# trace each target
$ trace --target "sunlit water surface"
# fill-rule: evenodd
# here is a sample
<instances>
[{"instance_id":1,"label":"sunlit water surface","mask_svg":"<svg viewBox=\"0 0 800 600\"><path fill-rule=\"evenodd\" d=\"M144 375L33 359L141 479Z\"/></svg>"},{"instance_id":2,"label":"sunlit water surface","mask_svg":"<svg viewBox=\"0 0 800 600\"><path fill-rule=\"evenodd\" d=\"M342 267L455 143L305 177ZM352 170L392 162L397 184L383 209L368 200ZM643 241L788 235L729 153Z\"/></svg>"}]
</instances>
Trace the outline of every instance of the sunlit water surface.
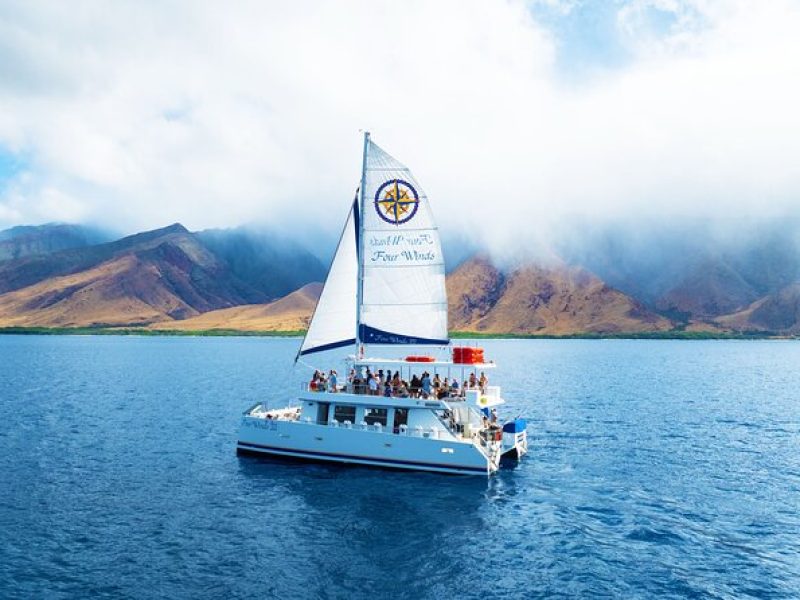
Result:
<instances>
[{"instance_id":1,"label":"sunlit water surface","mask_svg":"<svg viewBox=\"0 0 800 600\"><path fill-rule=\"evenodd\" d=\"M522 465L489 480L373 470L264 462L234 454L240 412L259 399L280 403L297 389L291 367L298 339L238 338L0 336L0 597L360 598L375 597L450 598L618 596L622 597L797 598L800 587L800 343L712 341L488 341L483 344L501 368L490 377L507 395L506 415L528 417L531 452Z\"/></svg>"}]
</instances>

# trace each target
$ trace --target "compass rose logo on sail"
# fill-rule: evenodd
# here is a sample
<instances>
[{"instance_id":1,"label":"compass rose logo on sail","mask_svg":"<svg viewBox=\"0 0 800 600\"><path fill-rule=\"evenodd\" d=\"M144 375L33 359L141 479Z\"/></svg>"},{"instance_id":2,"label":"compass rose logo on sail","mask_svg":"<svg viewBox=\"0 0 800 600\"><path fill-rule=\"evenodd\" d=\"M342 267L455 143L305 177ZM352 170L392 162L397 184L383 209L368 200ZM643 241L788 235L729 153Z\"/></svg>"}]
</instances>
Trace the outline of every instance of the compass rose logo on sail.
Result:
<instances>
[{"instance_id":1,"label":"compass rose logo on sail","mask_svg":"<svg viewBox=\"0 0 800 600\"><path fill-rule=\"evenodd\" d=\"M383 221L391 224L399 225L410 221L415 215L419 207L419 195L412 185L403 180L394 179L385 182L377 190L374 201L376 211Z\"/></svg>"}]
</instances>

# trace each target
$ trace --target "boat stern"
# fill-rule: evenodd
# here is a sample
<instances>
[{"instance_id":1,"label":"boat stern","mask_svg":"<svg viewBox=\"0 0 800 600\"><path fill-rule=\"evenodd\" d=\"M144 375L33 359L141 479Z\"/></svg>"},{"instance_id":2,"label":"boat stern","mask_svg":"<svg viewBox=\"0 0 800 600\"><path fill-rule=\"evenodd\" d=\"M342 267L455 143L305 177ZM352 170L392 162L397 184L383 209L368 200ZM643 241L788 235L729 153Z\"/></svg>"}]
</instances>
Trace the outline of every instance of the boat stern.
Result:
<instances>
[{"instance_id":1,"label":"boat stern","mask_svg":"<svg viewBox=\"0 0 800 600\"><path fill-rule=\"evenodd\" d=\"M519 418L504 423L502 430L503 431L502 442L502 456L505 458L512 458L519 459L528 452L527 435L527 423L525 419Z\"/></svg>"}]
</instances>

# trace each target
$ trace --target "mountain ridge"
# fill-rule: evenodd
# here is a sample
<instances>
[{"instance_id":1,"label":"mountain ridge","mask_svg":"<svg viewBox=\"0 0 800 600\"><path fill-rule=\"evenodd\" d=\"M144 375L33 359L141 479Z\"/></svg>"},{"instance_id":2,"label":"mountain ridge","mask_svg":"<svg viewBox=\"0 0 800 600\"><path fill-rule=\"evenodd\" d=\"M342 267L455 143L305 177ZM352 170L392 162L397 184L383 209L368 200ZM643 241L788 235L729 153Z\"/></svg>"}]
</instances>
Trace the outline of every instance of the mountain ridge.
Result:
<instances>
[{"instance_id":1,"label":"mountain ridge","mask_svg":"<svg viewBox=\"0 0 800 600\"><path fill-rule=\"evenodd\" d=\"M0 264L0 288L6 293L0 294L0 324L7 326L103 326L144 325L156 320L184 318L214 309L241 304L254 297L248 286L231 275L221 261L207 250L181 225L176 224L165 228L131 236L95 248L63 251L46 256ZM2 273L13 273L16 267L18 276L2 280Z\"/></svg>"},{"instance_id":2,"label":"mountain ridge","mask_svg":"<svg viewBox=\"0 0 800 600\"><path fill-rule=\"evenodd\" d=\"M30 226L26 225L13 227L0 232L0 262L51 253L56 251L84 247L109 241L109 236L101 230L80 225L61 223L48 223L41 225Z\"/></svg>"},{"instance_id":3,"label":"mountain ridge","mask_svg":"<svg viewBox=\"0 0 800 600\"><path fill-rule=\"evenodd\" d=\"M61 248L61 242L34 244L27 255L0 261L0 327L144 327L174 331L186 329L296 330L306 328L325 269L316 256L293 238L273 231L244 228L191 232L178 222L168 226L111 241ZM451 331L485 334L591 335L656 334L671 331L717 333L748 332L778 335L800 335L797 299L800 288L800 256L790 235L755 243L753 252L697 252L659 280L649 282L624 279L647 262L615 265L614 256L621 256L619 247L590 259L626 289L648 289L657 293L633 295L609 283L592 269L554 252L545 261L529 259L497 263L485 252L472 253L447 274ZM0 241L42 234L46 238L61 225L0 231Z\"/></svg>"},{"instance_id":4,"label":"mountain ridge","mask_svg":"<svg viewBox=\"0 0 800 600\"><path fill-rule=\"evenodd\" d=\"M165 331L202 331L225 330L250 331L296 331L306 329L322 290L323 284L318 282L312 282L275 301L264 304L249 304L214 310L180 321L173 320L149 324L149 329Z\"/></svg>"},{"instance_id":5,"label":"mountain ridge","mask_svg":"<svg viewBox=\"0 0 800 600\"><path fill-rule=\"evenodd\" d=\"M505 272L498 268L484 255L466 261L451 273L448 282L449 312L451 316L450 329L492 333L513 333L566 334L579 332L594 333L635 333L649 331L663 331L672 328L670 321L650 311L640 303L609 286L585 269L560 263L546 266L529 264L514 267Z\"/></svg>"}]
</instances>

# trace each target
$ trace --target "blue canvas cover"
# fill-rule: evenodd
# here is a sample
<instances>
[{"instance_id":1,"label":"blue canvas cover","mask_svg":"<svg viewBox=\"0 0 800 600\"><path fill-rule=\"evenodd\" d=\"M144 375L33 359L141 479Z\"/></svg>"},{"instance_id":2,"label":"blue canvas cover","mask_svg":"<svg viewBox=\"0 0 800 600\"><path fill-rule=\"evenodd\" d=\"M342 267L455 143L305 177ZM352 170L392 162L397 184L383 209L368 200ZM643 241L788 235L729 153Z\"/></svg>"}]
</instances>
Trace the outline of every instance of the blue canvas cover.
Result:
<instances>
[{"instance_id":1,"label":"blue canvas cover","mask_svg":"<svg viewBox=\"0 0 800 600\"><path fill-rule=\"evenodd\" d=\"M503 426L503 431L510 433L520 433L526 430L526 419L518 418L511 421L506 422Z\"/></svg>"}]
</instances>

